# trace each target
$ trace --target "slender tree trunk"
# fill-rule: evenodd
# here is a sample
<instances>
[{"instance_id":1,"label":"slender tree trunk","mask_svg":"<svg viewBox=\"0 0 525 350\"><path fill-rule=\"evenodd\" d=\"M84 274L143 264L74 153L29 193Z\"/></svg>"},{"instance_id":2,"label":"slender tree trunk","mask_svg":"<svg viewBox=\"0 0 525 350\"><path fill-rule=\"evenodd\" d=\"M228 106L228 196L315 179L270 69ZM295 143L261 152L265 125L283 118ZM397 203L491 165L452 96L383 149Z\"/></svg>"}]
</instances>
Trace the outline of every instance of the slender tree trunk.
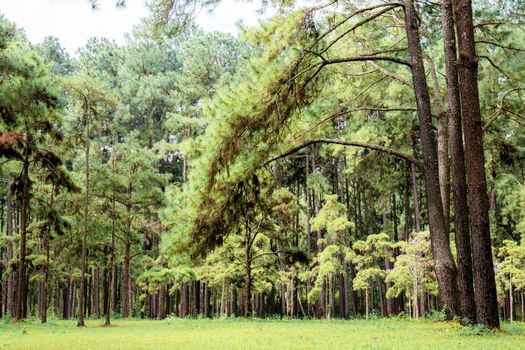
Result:
<instances>
[{"instance_id":1,"label":"slender tree trunk","mask_svg":"<svg viewBox=\"0 0 525 350\"><path fill-rule=\"evenodd\" d=\"M111 269L111 278L106 280L107 285L105 285L107 296L107 306L104 326L111 326L111 313L116 307L117 300L116 295L117 288L116 287L117 280L116 279L116 273L117 269L115 257L116 241L115 233L116 229L116 189L114 184L113 187L111 205L112 205L111 214L111 241L110 262L108 270ZM111 164L112 162L112 172L114 176L116 172L116 138L114 134L113 138L112 157ZM112 307L112 301L113 303L113 310Z\"/></svg>"},{"instance_id":2,"label":"slender tree trunk","mask_svg":"<svg viewBox=\"0 0 525 350\"><path fill-rule=\"evenodd\" d=\"M208 282L205 282L204 301L204 313L207 318L211 317L210 296L211 298Z\"/></svg>"},{"instance_id":3,"label":"slender tree trunk","mask_svg":"<svg viewBox=\"0 0 525 350\"><path fill-rule=\"evenodd\" d=\"M92 293L92 298L93 312L98 319L100 316L100 270L97 266L94 270L93 282Z\"/></svg>"},{"instance_id":4,"label":"slender tree trunk","mask_svg":"<svg viewBox=\"0 0 525 350\"><path fill-rule=\"evenodd\" d=\"M131 296L130 293L130 264L131 256L130 249L131 244L129 241L125 241L124 244L125 248L123 265L122 288L122 317L125 318L130 317L130 312L131 308L130 301Z\"/></svg>"},{"instance_id":5,"label":"slender tree trunk","mask_svg":"<svg viewBox=\"0 0 525 350\"><path fill-rule=\"evenodd\" d=\"M521 297L521 322L525 322L525 305L523 292L520 293Z\"/></svg>"},{"instance_id":6,"label":"slender tree trunk","mask_svg":"<svg viewBox=\"0 0 525 350\"><path fill-rule=\"evenodd\" d=\"M7 276L7 289L6 304L7 312L11 317L15 317L15 313L14 292L13 288L14 282L14 276L12 272ZM11 189L9 189L7 195L7 236L12 238L13 234L13 209L12 194ZM7 245L7 261L10 265L13 258L13 250L12 243L9 241Z\"/></svg>"},{"instance_id":7,"label":"slender tree trunk","mask_svg":"<svg viewBox=\"0 0 525 350\"><path fill-rule=\"evenodd\" d=\"M414 278L413 281L413 292L412 305L413 317L414 319L418 319L419 315L418 304L419 306L418 299L418 282L417 278Z\"/></svg>"},{"instance_id":8,"label":"slender tree trunk","mask_svg":"<svg viewBox=\"0 0 525 350\"><path fill-rule=\"evenodd\" d=\"M51 239L50 226L46 230L45 242L43 243L45 244L46 262L44 270L44 277L42 295L42 304L41 319L41 323L47 323L47 310L48 306L47 302L48 296L49 273L50 263L50 237Z\"/></svg>"},{"instance_id":9,"label":"slender tree trunk","mask_svg":"<svg viewBox=\"0 0 525 350\"><path fill-rule=\"evenodd\" d=\"M514 310L513 305L514 307L513 293L512 278L512 274L509 274L509 309L510 323L513 323L514 317Z\"/></svg>"},{"instance_id":10,"label":"slender tree trunk","mask_svg":"<svg viewBox=\"0 0 525 350\"><path fill-rule=\"evenodd\" d=\"M404 215L405 219L404 224L404 239L407 243L409 241L412 230L412 225L410 205L410 172L411 174L410 168L411 168L409 164L407 164L407 170L405 171L404 184Z\"/></svg>"},{"instance_id":11,"label":"slender tree trunk","mask_svg":"<svg viewBox=\"0 0 525 350\"><path fill-rule=\"evenodd\" d=\"M252 315L252 265L251 267L252 259L251 253L252 239L252 235L248 228L244 228L248 231L247 234L245 246L245 270L246 268L245 275L245 303L244 312L245 310L244 317L251 317Z\"/></svg>"},{"instance_id":12,"label":"slender tree trunk","mask_svg":"<svg viewBox=\"0 0 525 350\"><path fill-rule=\"evenodd\" d=\"M16 295L16 315L15 320L20 320L25 318L26 303L27 297L26 274L26 266L25 262L26 256L27 228L27 219L29 204L29 189L30 185L29 174L29 160L31 139L27 131L25 133L25 140L26 144L24 148L24 156L21 183L21 202L20 225L20 249L18 265L18 279Z\"/></svg>"},{"instance_id":13,"label":"slender tree trunk","mask_svg":"<svg viewBox=\"0 0 525 350\"><path fill-rule=\"evenodd\" d=\"M469 216L471 229L476 311L478 322L490 328L499 328L499 318L497 305L496 288L491 246L489 217L488 213L489 205L486 185L482 122L477 81L478 59L475 46L472 5L471 0L456 0L454 4L457 31L458 35L460 91L465 141L465 150L467 169L466 173L470 208Z\"/></svg>"},{"instance_id":14,"label":"slender tree trunk","mask_svg":"<svg viewBox=\"0 0 525 350\"><path fill-rule=\"evenodd\" d=\"M87 246L88 226L89 204L89 181L90 171L89 167L90 149L90 133L89 116L85 116L86 125L85 148L85 159L86 163L85 178L85 187L84 210L84 224L82 240L82 266L80 282L79 299L79 315L77 325L79 327L85 326L84 320L85 312L85 287L87 267Z\"/></svg>"},{"instance_id":15,"label":"slender tree trunk","mask_svg":"<svg viewBox=\"0 0 525 350\"><path fill-rule=\"evenodd\" d=\"M365 290L364 288L365 300L365 316L368 321L369 311L369 291L367 287Z\"/></svg>"},{"instance_id":16,"label":"slender tree trunk","mask_svg":"<svg viewBox=\"0 0 525 350\"><path fill-rule=\"evenodd\" d=\"M414 164L411 164L412 186L412 188L414 207L415 232L420 232L421 230L421 219L420 214L419 197L417 185L417 179L416 168Z\"/></svg>"},{"instance_id":17,"label":"slender tree trunk","mask_svg":"<svg viewBox=\"0 0 525 350\"><path fill-rule=\"evenodd\" d=\"M423 54L421 49L417 16L412 0L404 0L405 26L407 34L408 48L411 60L412 79L418 111L421 140L423 155L423 163L427 204L429 215L431 242L435 263L435 267L440 295L446 308L447 318L451 318L458 314L456 267L451 252L448 231L445 224L439 182L436 141L432 126L432 119L428 89L423 61Z\"/></svg>"},{"instance_id":18,"label":"slender tree trunk","mask_svg":"<svg viewBox=\"0 0 525 350\"><path fill-rule=\"evenodd\" d=\"M455 34L453 9L451 0L442 0L441 15L444 43L449 113L449 125L452 179L452 189L454 201L454 217L455 239L457 253L458 287L460 298L460 314L463 319L468 318L471 322L476 322L476 314L472 270L472 263L467 195L467 186L466 181L462 130L461 125L461 112L458 69L457 64L456 39Z\"/></svg>"}]
</instances>

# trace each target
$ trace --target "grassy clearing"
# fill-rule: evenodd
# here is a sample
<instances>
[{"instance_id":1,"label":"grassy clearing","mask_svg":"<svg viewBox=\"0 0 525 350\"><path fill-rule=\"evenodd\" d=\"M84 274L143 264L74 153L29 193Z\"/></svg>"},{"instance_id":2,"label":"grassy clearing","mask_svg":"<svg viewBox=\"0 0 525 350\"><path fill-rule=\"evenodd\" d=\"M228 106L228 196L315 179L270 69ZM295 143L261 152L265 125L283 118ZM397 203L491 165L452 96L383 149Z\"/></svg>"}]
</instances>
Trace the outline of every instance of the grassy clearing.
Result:
<instances>
[{"instance_id":1,"label":"grassy clearing","mask_svg":"<svg viewBox=\"0 0 525 350\"><path fill-rule=\"evenodd\" d=\"M30 321L20 324L4 322L0 323L0 349L148 349L359 349L471 349L482 350L525 349L525 324L519 323L503 326L503 332L494 333L482 332L476 328L462 328L456 324L426 320L422 321L385 319L375 320L325 321L277 320L239 320L235 319L215 320L187 320L173 319L161 321L139 320L116 320L113 327L107 328L101 327L102 320L87 320L87 328L77 329L75 321L51 321L43 326L37 321Z\"/></svg>"}]
</instances>

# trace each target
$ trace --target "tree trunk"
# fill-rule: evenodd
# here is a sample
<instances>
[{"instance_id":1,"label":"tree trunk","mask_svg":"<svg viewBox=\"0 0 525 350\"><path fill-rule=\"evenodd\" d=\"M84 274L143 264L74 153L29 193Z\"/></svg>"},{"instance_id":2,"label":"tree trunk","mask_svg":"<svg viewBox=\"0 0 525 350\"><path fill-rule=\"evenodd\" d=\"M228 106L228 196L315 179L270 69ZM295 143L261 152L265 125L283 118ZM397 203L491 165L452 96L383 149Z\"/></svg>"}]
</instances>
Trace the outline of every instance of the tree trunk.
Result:
<instances>
[{"instance_id":1,"label":"tree trunk","mask_svg":"<svg viewBox=\"0 0 525 350\"><path fill-rule=\"evenodd\" d=\"M201 300L200 299L200 295L201 285L200 281L195 281L194 284L194 308L195 315L199 314Z\"/></svg>"},{"instance_id":2,"label":"tree trunk","mask_svg":"<svg viewBox=\"0 0 525 350\"><path fill-rule=\"evenodd\" d=\"M419 197L417 186L417 179L416 168L414 164L411 164L412 186L412 188L414 207L415 232L420 232L421 230L421 218L420 214Z\"/></svg>"},{"instance_id":3,"label":"tree trunk","mask_svg":"<svg viewBox=\"0 0 525 350\"><path fill-rule=\"evenodd\" d=\"M188 316L189 312L189 288L188 284L184 283L182 286L181 295L181 303L180 316L181 318L185 318Z\"/></svg>"},{"instance_id":4,"label":"tree trunk","mask_svg":"<svg viewBox=\"0 0 525 350\"><path fill-rule=\"evenodd\" d=\"M449 144L449 123L448 116L445 110L444 104L440 94L440 88L436 70L434 63L431 57L427 56L426 58L429 65L430 75L432 81L435 105L437 110L437 142L438 164L439 183L446 229L448 232L450 229L450 161L448 152Z\"/></svg>"},{"instance_id":5,"label":"tree trunk","mask_svg":"<svg viewBox=\"0 0 525 350\"><path fill-rule=\"evenodd\" d=\"M48 227L46 231L45 241L44 244L45 244L46 262L44 270L44 277L42 295L42 302L41 319L41 323L47 323L47 310L48 306L47 302L48 296L49 272L50 262L50 242L51 236L50 227Z\"/></svg>"},{"instance_id":6,"label":"tree trunk","mask_svg":"<svg viewBox=\"0 0 525 350\"><path fill-rule=\"evenodd\" d=\"M15 320L20 320L25 318L26 302L27 297L26 274L26 266L25 262L26 256L27 228L27 219L29 204L29 189L30 185L29 172L29 157L30 153L29 149L31 140L27 131L26 130L25 137L26 146L24 148L24 156L21 183L21 202L20 225L20 249L18 265L18 279L16 295L16 313Z\"/></svg>"},{"instance_id":7,"label":"tree trunk","mask_svg":"<svg viewBox=\"0 0 525 350\"><path fill-rule=\"evenodd\" d=\"M469 226L469 217L467 197L467 190L464 158L463 139L461 125L461 112L458 71L453 9L451 0L442 0L441 16L444 40L444 45L449 112L449 127L451 158L452 182L452 189L454 201L454 217L455 239L457 253L458 287L460 298L460 314L463 319L468 319L472 322L476 323L476 313L474 297L471 248Z\"/></svg>"},{"instance_id":8,"label":"tree trunk","mask_svg":"<svg viewBox=\"0 0 525 350\"><path fill-rule=\"evenodd\" d=\"M451 252L448 232L444 220L443 209L439 184L436 141L432 126L432 119L428 89L423 61L423 56L420 43L419 31L416 12L414 7L413 0L405 0L405 25L407 36L408 46L411 62L412 78L419 118L419 126L423 155L423 163L428 212L432 247L435 263L435 267L440 295L445 305L446 313L449 319L458 314L456 267Z\"/></svg>"},{"instance_id":9,"label":"tree trunk","mask_svg":"<svg viewBox=\"0 0 525 350\"><path fill-rule=\"evenodd\" d=\"M110 273L110 267L105 267L103 273L103 310L105 317L104 327L105 326L110 326L110 322L111 322L110 318L111 312L111 278L109 277Z\"/></svg>"},{"instance_id":10,"label":"tree trunk","mask_svg":"<svg viewBox=\"0 0 525 350\"><path fill-rule=\"evenodd\" d=\"M407 243L409 241L412 230L412 225L410 205L410 172L411 174L410 168L411 168L410 164L407 164L404 179L404 217L405 217L403 234L404 232L404 239Z\"/></svg>"},{"instance_id":11,"label":"tree trunk","mask_svg":"<svg viewBox=\"0 0 525 350\"><path fill-rule=\"evenodd\" d=\"M157 319L160 320L164 319L165 315L165 288L162 284L161 286L160 284L158 294Z\"/></svg>"},{"instance_id":12,"label":"tree trunk","mask_svg":"<svg viewBox=\"0 0 525 350\"><path fill-rule=\"evenodd\" d=\"M250 231L246 241L245 252L245 269L246 267L245 276L245 298L244 317L252 317L252 275L251 265L252 261L251 256L251 243L252 241L251 236ZM245 229L248 230L248 228Z\"/></svg>"},{"instance_id":13,"label":"tree trunk","mask_svg":"<svg viewBox=\"0 0 525 350\"><path fill-rule=\"evenodd\" d=\"M15 313L14 292L13 288L14 282L14 275L12 272L7 276L6 307L7 312L11 317L15 317ZM9 188L7 195L7 236L9 237L13 236L13 209L12 194ZM12 244L10 241L7 245L7 261L10 265L13 258L13 249Z\"/></svg>"},{"instance_id":14,"label":"tree trunk","mask_svg":"<svg viewBox=\"0 0 525 350\"><path fill-rule=\"evenodd\" d=\"M512 276L510 273L509 280L509 309L510 323L513 323L514 317L514 310L513 305L514 307L513 292L512 280Z\"/></svg>"},{"instance_id":15,"label":"tree trunk","mask_svg":"<svg viewBox=\"0 0 525 350\"><path fill-rule=\"evenodd\" d=\"M207 318L211 317L210 296L211 296L210 293L208 282L205 282L204 299L204 313Z\"/></svg>"},{"instance_id":16,"label":"tree trunk","mask_svg":"<svg viewBox=\"0 0 525 350\"><path fill-rule=\"evenodd\" d=\"M124 244L125 248L123 265L122 282L122 317L125 318L130 317L131 312L130 297L131 299L130 290L130 261L131 259L130 254L131 244L129 241L125 241Z\"/></svg>"},{"instance_id":17,"label":"tree trunk","mask_svg":"<svg viewBox=\"0 0 525 350\"><path fill-rule=\"evenodd\" d=\"M339 276L339 287L340 309L340 317L346 319L349 317L348 310L349 312L348 303L348 291L347 270L347 266L343 254L339 254L339 259L343 270Z\"/></svg>"},{"instance_id":18,"label":"tree trunk","mask_svg":"<svg viewBox=\"0 0 525 350\"><path fill-rule=\"evenodd\" d=\"M476 312L478 322L490 328L499 328L499 322L494 271L491 246L489 217L488 213L489 205L486 186L482 124L477 81L478 59L475 49L475 45L472 6L471 0L457 0L454 5L458 37L460 89L467 170L466 172L470 210L469 215L472 240L472 254L473 258Z\"/></svg>"},{"instance_id":19,"label":"tree trunk","mask_svg":"<svg viewBox=\"0 0 525 350\"><path fill-rule=\"evenodd\" d=\"M86 163L85 176L85 187L84 210L84 226L82 240L82 266L80 282L79 297L79 315L77 325L79 327L85 326L84 320L85 312L85 287L87 267L87 246L88 226L89 204L89 181L90 171L89 167L90 149L90 135L89 116L85 116L86 124L85 149L85 159Z\"/></svg>"},{"instance_id":20,"label":"tree trunk","mask_svg":"<svg viewBox=\"0 0 525 350\"><path fill-rule=\"evenodd\" d=\"M100 279L100 270L97 266L94 270L92 289L92 298L93 312L98 319L100 316L100 283L99 285Z\"/></svg>"}]
</instances>

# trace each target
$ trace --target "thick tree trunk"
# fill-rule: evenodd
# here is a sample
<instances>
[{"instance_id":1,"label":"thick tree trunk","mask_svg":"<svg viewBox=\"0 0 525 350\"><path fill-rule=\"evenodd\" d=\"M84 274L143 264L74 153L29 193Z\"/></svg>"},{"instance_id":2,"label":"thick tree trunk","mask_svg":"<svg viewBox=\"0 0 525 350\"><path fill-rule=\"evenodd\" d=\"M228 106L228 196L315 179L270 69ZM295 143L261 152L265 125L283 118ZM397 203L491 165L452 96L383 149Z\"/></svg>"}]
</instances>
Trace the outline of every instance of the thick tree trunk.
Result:
<instances>
[{"instance_id":1,"label":"thick tree trunk","mask_svg":"<svg viewBox=\"0 0 525 350\"><path fill-rule=\"evenodd\" d=\"M457 0L454 5L458 38L460 88L467 170L467 178L468 194L470 209L469 213L472 241L476 311L478 322L490 328L499 328L499 322L494 271L491 246L489 218L488 212L489 206L486 184L485 172L482 122L477 81L478 58L476 54L475 47L472 5L471 0Z\"/></svg>"},{"instance_id":2,"label":"thick tree trunk","mask_svg":"<svg viewBox=\"0 0 525 350\"><path fill-rule=\"evenodd\" d=\"M183 318L187 317L189 314L189 287L186 283L182 285L181 296L181 300L180 317Z\"/></svg>"},{"instance_id":3,"label":"thick tree trunk","mask_svg":"<svg viewBox=\"0 0 525 350\"><path fill-rule=\"evenodd\" d=\"M165 315L165 288L162 284L161 286L159 286L158 296L157 315L157 319L160 320L164 319Z\"/></svg>"},{"instance_id":4,"label":"thick tree trunk","mask_svg":"<svg viewBox=\"0 0 525 350\"><path fill-rule=\"evenodd\" d=\"M449 121L440 92L440 88L436 70L434 63L431 57L427 56L426 59L429 65L430 75L432 82L435 104L437 112L437 142L438 164L439 183L446 228L448 232L450 228L450 161L448 149L449 149Z\"/></svg>"},{"instance_id":5,"label":"thick tree trunk","mask_svg":"<svg viewBox=\"0 0 525 350\"><path fill-rule=\"evenodd\" d=\"M449 113L449 127L451 158L452 182L452 189L454 201L454 217L455 239L457 253L458 287L460 298L460 314L463 319L468 319L472 322L476 322L472 269L472 263L467 195L467 188L465 170L463 142L461 123L461 113L459 83L453 9L451 0L442 0L441 14L444 42Z\"/></svg>"},{"instance_id":6,"label":"thick tree trunk","mask_svg":"<svg viewBox=\"0 0 525 350\"><path fill-rule=\"evenodd\" d=\"M416 12L414 7L413 0L405 0L405 26L407 35L408 49L411 60L412 79L418 111L421 140L423 155L423 163L428 212L432 247L435 263L435 267L439 291L445 307L447 318L451 318L458 314L458 306L456 272L456 267L451 252L448 231L445 224L439 182L436 141L432 125L432 118L430 104L430 100L423 61L423 55L420 42L419 31Z\"/></svg>"},{"instance_id":7,"label":"thick tree trunk","mask_svg":"<svg viewBox=\"0 0 525 350\"><path fill-rule=\"evenodd\" d=\"M201 282L199 281L195 281L194 284L194 299L193 297L194 305L194 311L195 315L199 314L200 307L201 303L200 297L201 291Z\"/></svg>"}]
</instances>

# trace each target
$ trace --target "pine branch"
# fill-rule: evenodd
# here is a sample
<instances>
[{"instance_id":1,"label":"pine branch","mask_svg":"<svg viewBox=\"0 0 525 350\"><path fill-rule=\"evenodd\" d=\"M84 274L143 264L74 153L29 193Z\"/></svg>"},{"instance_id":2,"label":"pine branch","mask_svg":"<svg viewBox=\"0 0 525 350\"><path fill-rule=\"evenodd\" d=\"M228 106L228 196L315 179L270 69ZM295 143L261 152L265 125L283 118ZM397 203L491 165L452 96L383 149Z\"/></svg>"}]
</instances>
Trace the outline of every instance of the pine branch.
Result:
<instances>
[{"instance_id":1,"label":"pine branch","mask_svg":"<svg viewBox=\"0 0 525 350\"><path fill-rule=\"evenodd\" d=\"M364 142L356 141L351 141L335 139L325 138L321 138L317 139L311 140L292 148L284 153L274 157L267 161L264 165L267 165L275 161L286 157L297 152L302 149L314 144L323 143L365 148L388 154L400 158L404 159L410 162L419 167L421 167L421 162L413 156L384 146Z\"/></svg>"}]
</instances>

